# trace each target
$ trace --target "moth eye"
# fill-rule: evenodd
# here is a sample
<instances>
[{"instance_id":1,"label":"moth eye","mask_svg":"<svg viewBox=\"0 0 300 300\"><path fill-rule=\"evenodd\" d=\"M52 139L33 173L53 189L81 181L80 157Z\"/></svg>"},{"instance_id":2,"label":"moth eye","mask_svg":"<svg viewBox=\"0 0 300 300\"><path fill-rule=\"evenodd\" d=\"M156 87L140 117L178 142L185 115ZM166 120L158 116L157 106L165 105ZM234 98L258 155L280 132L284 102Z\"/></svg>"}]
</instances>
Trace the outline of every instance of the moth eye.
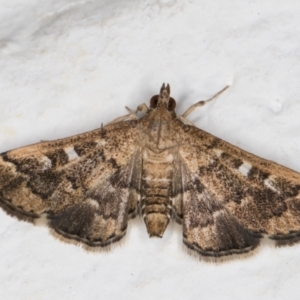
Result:
<instances>
[{"instance_id":1,"label":"moth eye","mask_svg":"<svg viewBox=\"0 0 300 300\"><path fill-rule=\"evenodd\" d=\"M168 111L173 111L175 109L176 105L176 101L172 98L169 99L168 107Z\"/></svg>"},{"instance_id":2,"label":"moth eye","mask_svg":"<svg viewBox=\"0 0 300 300\"><path fill-rule=\"evenodd\" d=\"M150 108L157 108L158 103L159 95L156 95L152 97L150 101Z\"/></svg>"}]
</instances>

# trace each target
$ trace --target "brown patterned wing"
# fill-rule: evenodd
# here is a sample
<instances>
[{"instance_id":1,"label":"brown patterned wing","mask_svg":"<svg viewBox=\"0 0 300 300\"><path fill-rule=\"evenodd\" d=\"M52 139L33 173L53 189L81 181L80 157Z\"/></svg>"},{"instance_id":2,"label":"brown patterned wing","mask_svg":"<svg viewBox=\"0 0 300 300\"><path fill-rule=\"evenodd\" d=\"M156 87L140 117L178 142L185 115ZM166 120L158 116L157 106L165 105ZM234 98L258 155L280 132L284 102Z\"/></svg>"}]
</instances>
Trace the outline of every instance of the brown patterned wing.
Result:
<instances>
[{"instance_id":1,"label":"brown patterned wing","mask_svg":"<svg viewBox=\"0 0 300 300\"><path fill-rule=\"evenodd\" d=\"M188 164L182 163L183 197L183 240L186 246L204 256L219 257L234 254L239 254L248 252L252 250L258 245L259 241L258 236L249 230L230 213L214 193L201 182L198 178L189 172Z\"/></svg>"},{"instance_id":2,"label":"brown patterned wing","mask_svg":"<svg viewBox=\"0 0 300 300\"><path fill-rule=\"evenodd\" d=\"M112 124L90 132L64 139L48 142L44 142L2 153L0 157L0 205L6 212L23 220L33 222L43 216L47 217L49 226L59 235L65 238L81 242L88 247L105 246L123 237L125 233L129 216L136 214L138 193L135 189L136 180L131 180L139 176L139 170L140 156L136 142L138 139L137 120Z\"/></svg>"},{"instance_id":3,"label":"brown patterned wing","mask_svg":"<svg viewBox=\"0 0 300 300\"><path fill-rule=\"evenodd\" d=\"M184 240L187 246L204 255L215 256L222 256L227 254L248 252L257 246L259 237L264 234L275 240L278 245L299 241L300 231L300 174L287 168L270 161L260 158L211 135L195 127L183 124L176 120L177 131L181 137L181 145L178 150L182 160L183 188L183 212Z\"/></svg>"}]
</instances>

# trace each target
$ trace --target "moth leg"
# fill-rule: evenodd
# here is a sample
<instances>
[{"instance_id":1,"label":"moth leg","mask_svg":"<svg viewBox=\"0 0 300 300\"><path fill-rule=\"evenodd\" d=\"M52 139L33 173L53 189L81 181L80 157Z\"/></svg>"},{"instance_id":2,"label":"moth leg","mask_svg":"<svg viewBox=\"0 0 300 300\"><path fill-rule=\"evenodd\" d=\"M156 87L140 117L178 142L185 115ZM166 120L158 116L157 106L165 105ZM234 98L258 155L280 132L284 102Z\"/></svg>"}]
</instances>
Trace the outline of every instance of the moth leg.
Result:
<instances>
[{"instance_id":1,"label":"moth leg","mask_svg":"<svg viewBox=\"0 0 300 300\"><path fill-rule=\"evenodd\" d=\"M195 126L193 123L186 119L186 118L196 107L200 107L205 105L206 103L211 101L218 97L219 95L229 88L229 86L227 86L224 88L212 97L206 100L202 100L196 103L189 108L188 107L187 111L180 116L178 118L183 122L186 124L190 125Z\"/></svg>"},{"instance_id":2,"label":"moth leg","mask_svg":"<svg viewBox=\"0 0 300 300\"><path fill-rule=\"evenodd\" d=\"M149 111L149 110L148 106L144 103L140 105L139 105L136 110L133 110L127 107L128 106L124 107L132 114L136 114L135 115L139 112L141 111L142 112L148 113Z\"/></svg>"},{"instance_id":3,"label":"moth leg","mask_svg":"<svg viewBox=\"0 0 300 300\"><path fill-rule=\"evenodd\" d=\"M137 114L139 111L147 113L150 110L144 102L143 104L139 105L136 110L133 110L127 107L127 106L125 107L129 113L130 114L125 115L121 117L117 118L107 124L111 124L121 122L127 120L136 120L138 119Z\"/></svg>"}]
</instances>

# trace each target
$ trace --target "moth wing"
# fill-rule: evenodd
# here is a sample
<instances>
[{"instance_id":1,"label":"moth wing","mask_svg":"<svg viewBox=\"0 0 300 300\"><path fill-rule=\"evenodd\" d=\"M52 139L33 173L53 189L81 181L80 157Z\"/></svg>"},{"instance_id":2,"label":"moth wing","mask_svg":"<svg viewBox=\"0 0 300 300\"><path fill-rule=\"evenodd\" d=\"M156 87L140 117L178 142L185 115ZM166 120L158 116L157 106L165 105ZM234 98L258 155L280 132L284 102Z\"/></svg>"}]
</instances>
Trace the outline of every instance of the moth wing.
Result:
<instances>
[{"instance_id":1,"label":"moth wing","mask_svg":"<svg viewBox=\"0 0 300 300\"><path fill-rule=\"evenodd\" d=\"M129 216L135 214L137 208L138 194L138 186L134 186L137 180L130 181L138 176L140 159L137 142L138 138L137 121L129 121L112 124L93 131L67 138L49 142L44 142L2 153L0 157L0 205L6 212L23 220L33 221L43 216L47 217L49 226L59 235L82 243L90 247L105 246L119 239L124 236Z\"/></svg>"},{"instance_id":2,"label":"moth wing","mask_svg":"<svg viewBox=\"0 0 300 300\"><path fill-rule=\"evenodd\" d=\"M192 233L191 225L194 219L199 225L199 229L209 241L209 236L217 241L215 245L223 245L224 239L229 241L224 250L218 249L209 250L207 255L217 256L246 251L242 250L253 249L257 244L257 238L263 234L276 241L278 245L298 241L300 234L300 174L276 163L260 158L228 143L204 131L192 126L185 125L178 121L176 130L181 137L179 152L182 161L183 183L183 221L184 231L190 234L189 238L185 240L187 245L192 248L197 244L206 243L200 234ZM214 226L208 228L202 225L206 217ZM204 249L200 247L197 251L201 253ZM199 212L190 214L194 210Z\"/></svg>"},{"instance_id":3,"label":"moth wing","mask_svg":"<svg viewBox=\"0 0 300 300\"><path fill-rule=\"evenodd\" d=\"M203 184L202 179L196 174L190 171L190 165L191 161L184 159L190 149L183 148L179 150L183 158L181 163L183 188L182 199L182 205L183 217L182 221L183 229L183 241L186 246L204 256L213 257L219 257L234 254L239 254L246 253L252 250L260 243L257 235L249 230L242 223L237 220L220 200L213 190Z\"/></svg>"}]
</instances>

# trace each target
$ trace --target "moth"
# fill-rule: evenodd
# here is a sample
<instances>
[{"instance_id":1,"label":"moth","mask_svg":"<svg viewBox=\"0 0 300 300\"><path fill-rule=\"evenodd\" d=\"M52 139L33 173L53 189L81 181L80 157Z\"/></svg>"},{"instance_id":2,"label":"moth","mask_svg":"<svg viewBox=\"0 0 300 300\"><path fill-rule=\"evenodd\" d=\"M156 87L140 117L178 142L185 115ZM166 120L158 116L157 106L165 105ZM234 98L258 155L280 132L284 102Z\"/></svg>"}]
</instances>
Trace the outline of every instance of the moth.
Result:
<instances>
[{"instance_id":1,"label":"moth","mask_svg":"<svg viewBox=\"0 0 300 300\"><path fill-rule=\"evenodd\" d=\"M265 236L276 241L277 245L291 244L300 240L300 174L276 163L260 158L228 143L196 127L186 118L191 111L213 99L226 89L227 87L207 101L200 101L191 107L182 115L177 117L175 112L176 102L170 95L170 86L163 84L158 95L152 96L149 109L146 104L139 105L136 111L129 110L129 114L119 118L107 125L93 131L59 140L43 142L2 153L0 157L0 205L9 214L23 220L35 223L41 218L45 219L52 232L66 241L73 241L89 249L100 249L120 240L124 237L129 220L139 214L143 217L149 236L162 237L171 219L182 224L183 242L187 247L204 257L219 257L250 252L258 246L261 238ZM145 112L143 117L136 116L139 111Z\"/></svg>"}]
</instances>

